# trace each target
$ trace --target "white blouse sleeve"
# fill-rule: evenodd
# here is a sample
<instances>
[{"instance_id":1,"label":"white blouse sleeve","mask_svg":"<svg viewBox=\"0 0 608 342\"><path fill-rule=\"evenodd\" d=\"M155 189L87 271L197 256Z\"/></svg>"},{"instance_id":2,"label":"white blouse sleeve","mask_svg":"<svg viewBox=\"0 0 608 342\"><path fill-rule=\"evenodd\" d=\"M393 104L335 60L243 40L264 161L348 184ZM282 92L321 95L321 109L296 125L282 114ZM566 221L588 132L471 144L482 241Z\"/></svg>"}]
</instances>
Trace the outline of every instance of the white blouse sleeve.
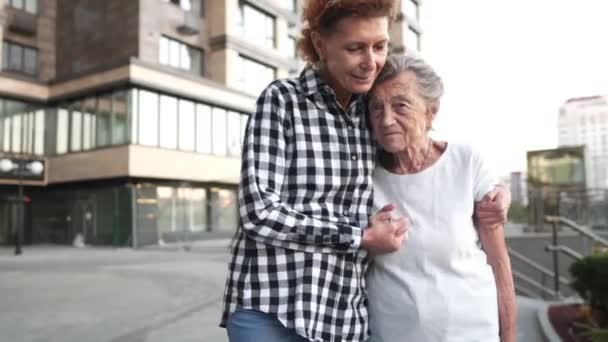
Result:
<instances>
[{"instance_id":1,"label":"white blouse sleeve","mask_svg":"<svg viewBox=\"0 0 608 342\"><path fill-rule=\"evenodd\" d=\"M494 189L495 186L499 183L495 171L490 166L479 151L472 149L472 154L471 159L472 163L474 191L475 201L481 201L486 194Z\"/></svg>"}]
</instances>

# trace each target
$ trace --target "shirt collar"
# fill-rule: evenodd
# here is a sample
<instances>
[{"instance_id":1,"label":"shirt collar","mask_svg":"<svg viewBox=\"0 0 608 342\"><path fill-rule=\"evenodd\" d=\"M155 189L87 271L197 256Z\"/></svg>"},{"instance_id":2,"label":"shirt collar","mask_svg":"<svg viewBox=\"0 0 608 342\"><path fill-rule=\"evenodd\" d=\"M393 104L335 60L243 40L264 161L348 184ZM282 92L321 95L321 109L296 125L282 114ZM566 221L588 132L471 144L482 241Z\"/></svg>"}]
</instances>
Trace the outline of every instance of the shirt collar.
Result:
<instances>
[{"instance_id":1,"label":"shirt collar","mask_svg":"<svg viewBox=\"0 0 608 342\"><path fill-rule=\"evenodd\" d=\"M302 92L307 96L313 95L318 92L323 93L328 93L335 99L335 92L321 77L318 72L310 62L301 72L299 78L299 87ZM353 94L352 96L351 103L356 102L360 104L364 105L365 95L361 94Z\"/></svg>"}]
</instances>

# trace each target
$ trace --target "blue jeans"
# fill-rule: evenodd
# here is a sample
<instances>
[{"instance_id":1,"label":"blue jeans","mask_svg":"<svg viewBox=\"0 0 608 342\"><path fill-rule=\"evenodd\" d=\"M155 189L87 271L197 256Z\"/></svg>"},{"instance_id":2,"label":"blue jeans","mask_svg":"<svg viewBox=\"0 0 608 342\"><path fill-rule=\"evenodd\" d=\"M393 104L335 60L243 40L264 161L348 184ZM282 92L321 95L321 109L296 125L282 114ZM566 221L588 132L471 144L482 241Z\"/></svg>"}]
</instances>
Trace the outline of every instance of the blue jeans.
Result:
<instances>
[{"instance_id":1,"label":"blue jeans","mask_svg":"<svg viewBox=\"0 0 608 342\"><path fill-rule=\"evenodd\" d=\"M258 311L246 309L237 309L229 318L226 325L228 336L230 342L308 342L308 340L296 333L294 329L290 329L283 326L281 322L274 316Z\"/></svg>"}]
</instances>

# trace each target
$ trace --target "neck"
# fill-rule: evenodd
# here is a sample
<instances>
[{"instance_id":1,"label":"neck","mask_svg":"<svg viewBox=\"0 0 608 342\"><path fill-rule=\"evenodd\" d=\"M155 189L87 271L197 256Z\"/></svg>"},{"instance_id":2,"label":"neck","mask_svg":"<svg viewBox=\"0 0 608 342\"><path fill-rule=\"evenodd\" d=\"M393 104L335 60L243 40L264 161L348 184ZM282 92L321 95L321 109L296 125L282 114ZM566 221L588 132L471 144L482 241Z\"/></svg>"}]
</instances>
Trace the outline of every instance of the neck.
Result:
<instances>
[{"instance_id":1,"label":"neck","mask_svg":"<svg viewBox=\"0 0 608 342\"><path fill-rule=\"evenodd\" d=\"M395 172L402 173L415 173L421 171L430 165L430 160L429 156L433 146L432 140L428 137L424 137L424 140L410 148L407 148L400 152L393 154L393 158L392 165Z\"/></svg>"},{"instance_id":2,"label":"neck","mask_svg":"<svg viewBox=\"0 0 608 342\"><path fill-rule=\"evenodd\" d=\"M342 109L346 110L349 104L353 94L349 92L342 87L338 81L333 78L323 63L319 68L319 73L321 77L334 91L336 96L336 100Z\"/></svg>"}]
</instances>

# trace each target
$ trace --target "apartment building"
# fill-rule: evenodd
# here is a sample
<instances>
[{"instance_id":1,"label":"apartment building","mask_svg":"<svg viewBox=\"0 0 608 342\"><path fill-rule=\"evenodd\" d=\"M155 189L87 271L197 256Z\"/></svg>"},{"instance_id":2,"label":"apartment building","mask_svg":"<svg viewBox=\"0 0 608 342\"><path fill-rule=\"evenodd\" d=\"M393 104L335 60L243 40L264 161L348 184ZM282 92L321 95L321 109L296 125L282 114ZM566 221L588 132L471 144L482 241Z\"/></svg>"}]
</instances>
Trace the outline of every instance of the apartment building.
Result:
<instances>
[{"instance_id":1,"label":"apartment building","mask_svg":"<svg viewBox=\"0 0 608 342\"><path fill-rule=\"evenodd\" d=\"M0 31L2 67L0 74L0 158L7 168L0 168L0 243L10 243L14 220L15 196L21 183L27 197L25 231L25 243L69 243L80 233L88 244L135 246L232 235L237 225L237 191L243 130L258 93L274 79L298 74L303 63L296 58L296 42L300 28L299 19L301 0L0 0ZM404 0L399 20L392 33L394 51L403 51L406 45L420 48L419 1ZM19 174L10 167L37 160L44 166L42 174L35 176Z\"/></svg>"}]
</instances>

